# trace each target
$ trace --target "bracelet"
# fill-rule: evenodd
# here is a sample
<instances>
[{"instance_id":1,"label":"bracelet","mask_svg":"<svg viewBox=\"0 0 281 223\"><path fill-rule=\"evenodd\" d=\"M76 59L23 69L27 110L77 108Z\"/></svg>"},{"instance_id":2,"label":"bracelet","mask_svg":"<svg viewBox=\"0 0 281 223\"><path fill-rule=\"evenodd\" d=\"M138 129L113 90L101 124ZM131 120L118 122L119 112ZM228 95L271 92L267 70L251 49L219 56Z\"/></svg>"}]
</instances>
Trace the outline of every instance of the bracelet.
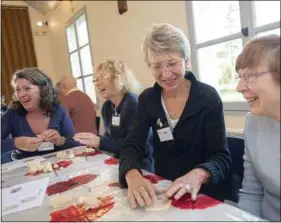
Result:
<instances>
[{"instance_id":1,"label":"bracelet","mask_svg":"<svg viewBox=\"0 0 281 223\"><path fill-rule=\"evenodd\" d=\"M66 142L66 138L62 136L61 139L62 137L63 143L61 144L54 144L57 146L63 146Z\"/></svg>"}]
</instances>

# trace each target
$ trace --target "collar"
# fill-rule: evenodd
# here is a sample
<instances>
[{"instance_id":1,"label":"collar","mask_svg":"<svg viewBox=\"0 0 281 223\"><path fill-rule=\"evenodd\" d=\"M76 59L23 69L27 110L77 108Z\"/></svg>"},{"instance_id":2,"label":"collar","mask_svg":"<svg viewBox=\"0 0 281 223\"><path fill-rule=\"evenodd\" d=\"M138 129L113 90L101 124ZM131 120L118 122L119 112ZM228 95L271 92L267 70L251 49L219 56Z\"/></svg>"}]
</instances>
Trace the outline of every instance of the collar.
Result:
<instances>
[{"instance_id":1,"label":"collar","mask_svg":"<svg viewBox=\"0 0 281 223\"><path fill-rule=\"evenodd\" d=\"M68 95L73 92L75 91L79 91L80 89L76 87L72 88L65 94Z\"/></svg>"},{"instance_id":2,"label":"collar","mask_svg":"<svg viewBox=\"0 0 281 223\"><path fill-rule=\"evenodd\" d=\"M186 71L185 76L184 78L191 81L191 88L189 94L189 96L182 114L179 120L179 122L195 114L200 111L203 107L203 101L205 100L201 100L201 93L199 83L194 75L191 71ZM160 103L159 105L162 107L161 102L161 97L162 87L157 83L155 83L153 87L157 95L157 98Z\"/></svg>"}]
</instances>

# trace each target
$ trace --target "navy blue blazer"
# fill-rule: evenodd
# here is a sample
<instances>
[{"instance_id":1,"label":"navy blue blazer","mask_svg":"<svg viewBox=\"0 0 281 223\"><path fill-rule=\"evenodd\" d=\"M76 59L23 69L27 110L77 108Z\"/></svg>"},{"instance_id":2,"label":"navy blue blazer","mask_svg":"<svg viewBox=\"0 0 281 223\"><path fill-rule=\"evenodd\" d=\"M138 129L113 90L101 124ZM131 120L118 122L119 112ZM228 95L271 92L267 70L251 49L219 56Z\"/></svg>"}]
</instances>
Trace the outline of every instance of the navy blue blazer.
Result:
<instances>
[{"instance_id":1,"label":"navy blue blazer","mask_svg":"<svg viewBox=\"0 0 281 223\"><path fill-rule=\"evenodd\" d=\"M136 116L132 125L130 132L123 145L120 151L120 156L119 179L122 186L126 188L125 174L131 169L141 169L139 163L144 150L144 145L150 126L153 130L154 150L155 173L163 177L172 181L179 177L184 175L194 168L202 168L208 171L211 176L208 184L215 184L224 179L230 174L231 162L230 154L228 150L226 136L222 102L216 90L212 87L196 80L195 76L190 72L186 72L185 78L191 81L191 87L188 100L176 126L174 127L173 136L174 140L164 142L160 142L157 131L160 127L156 124L159 118L163 124L168 127L168 122L161 101L161 94L162 88L156 83L154 86L143 91L139 98Z\"/></svg>"}]
</instances>

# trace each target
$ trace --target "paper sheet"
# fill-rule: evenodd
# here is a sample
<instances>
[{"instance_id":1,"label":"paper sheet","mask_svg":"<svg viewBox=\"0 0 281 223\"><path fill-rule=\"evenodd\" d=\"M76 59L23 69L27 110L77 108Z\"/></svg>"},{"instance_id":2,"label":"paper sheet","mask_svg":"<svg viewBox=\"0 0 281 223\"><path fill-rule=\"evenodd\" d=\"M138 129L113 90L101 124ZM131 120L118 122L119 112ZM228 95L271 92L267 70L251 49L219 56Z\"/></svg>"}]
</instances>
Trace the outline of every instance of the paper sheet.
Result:
<instances>
[{"instance_id":1,"label":"paper sheet","mask_svg":"<svg viewBox=\"0 0 281 223\"><path fill-rule=\"evenodd\" d=\"M44 200L44 198L49 181L49 178L44 178L44 179L33 181L26 183L15 185L11 187L2 189L2 214L3 216L8 214L17 212L35 207L41 206L41 205Z\"/></svg>"}]
</instances>

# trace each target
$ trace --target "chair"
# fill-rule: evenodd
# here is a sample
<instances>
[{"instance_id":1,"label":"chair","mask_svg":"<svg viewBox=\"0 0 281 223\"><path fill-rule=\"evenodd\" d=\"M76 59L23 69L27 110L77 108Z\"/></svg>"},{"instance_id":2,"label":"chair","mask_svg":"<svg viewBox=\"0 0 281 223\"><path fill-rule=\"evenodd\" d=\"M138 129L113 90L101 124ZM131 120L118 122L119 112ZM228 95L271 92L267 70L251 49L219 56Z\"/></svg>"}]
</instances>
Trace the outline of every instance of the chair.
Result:
<instances>
[{"instance_id":1,"label":"chair","mask_svg":"<svg viewBox=\"0 0 281 223\"><path fill-rule=\"evenodd\" d=\"M99 136L100 124L100 117L98 116L96 116L96 123L97 133Z\"/></svg>"},{"instance_id":2,"label":"chair","mask_svg":"<svg viewBox=\"0 0 281 223\"><path fill-rule=\"evenodd\" d=\"M242 186L243 177L244 169L243 165L244 161L243 159L244 151L244 138L242 134L231 133L227 133L227 137L228 147L232 160L232 169L230 181L230 186L228 189L228 195L227 200L230 200L237 203L239 198L238 196L239 190Z\"/></svg>"}]
</instances>

